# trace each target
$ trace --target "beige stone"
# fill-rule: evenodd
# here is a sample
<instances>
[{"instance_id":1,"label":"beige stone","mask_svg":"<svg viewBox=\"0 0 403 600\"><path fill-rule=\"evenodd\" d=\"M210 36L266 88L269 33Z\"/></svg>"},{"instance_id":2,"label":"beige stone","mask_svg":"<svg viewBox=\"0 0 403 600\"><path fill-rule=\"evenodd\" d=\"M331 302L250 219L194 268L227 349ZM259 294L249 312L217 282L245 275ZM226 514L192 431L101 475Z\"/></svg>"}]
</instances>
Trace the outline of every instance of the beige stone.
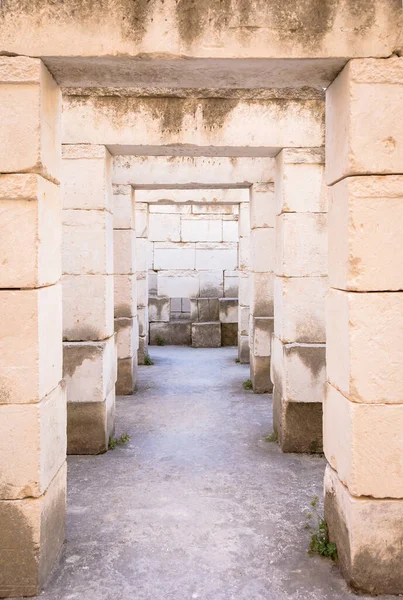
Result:
<instances>
[{"instance_id":1,"label":"beige stone","mask_svg":"<svg viewBox=\"0 0 403 600\"><path fill-rule=\"evenodd\" d=\"M200 285L197 271L192 271L159 271L158 276L158 296L168 296L172 298L189 298L199 296Z\"/></svg>"},{"instance_id":2,"label":"beige stone","mask_svg":"<svg viewBox=\"0 0 403 600\"><path fill-rule=\"evenodd\" d=\"M249 271L251 262L250 249L250 237L240 237L239 240L238 263L239 271Z\"/></svg>"},{"instance_id":3,"label":"beige stone","mask_svg":"<svg viewBox=\"0 0 403 600\"><path fill-rule=\"evenodd\" d=\"M135 222L136 238L148 238L148 222L149 206L147 203L137 202L137 196L135 196Z\"/></svg>"},{"instance_id":4,"label":"beige stone","mask_svg":"<svg viewBox=\"0 0 403 600\"><path fill-rule=\"evenodd\" d=\"M62 377L62 301L60 284L33 290L0 290L0 404L25 404L39 402L58 385Z\"/></svg>"},{"instance_id":5,"label":"beige stone","mask_svg":"<svg viewBox=\"0 0 403 600\"><path fill-rule=\"evenodd\" d=\"M196 270L200 271L204 270L215 271L236 270L238 259L237 244L232 242L220 243L214 243L200 242L196 244Z\"/></svg>"},{"instance_id":6,"label":"beige stone","mask_svg":"<svg viewBox=\"0 0 403 600\"><path fill-rule=\"evenodd\" d=\"M249 324L250 308L248 307L242 306L238 306L238 315L239 331L241 335L247 336L249 333Z\"/></svg>"},{"instance_id":7,"label":"beige stone","mask_svg":"<svg viewBox=\"0 0 403 600\"><path fill-rule=\"evenodd\" d=\"M159 270L172 270L177 269L181 270L188 269L195 269L196 253L196 248L194 243L180 243L156 242L154 245L154 269Z\"/></svg>"},{"instance_id":8,"label":"beige stone","mask_svg":"<svg viewBox=\"0 0 403 600\"><path fill-rule=\"evenodd\" d=\"M136 277L137 277L137 307L143 307L148 305L148 299L149 295L148 286L148 272L138 272Z\"/></svg>"},{"instance_id":9,"label":"beige stone","mask_svg":"<svg viewBox=\"0 0 403 600\"><path fill-rule=\"evenodd\" d=\"M119 318L114 320L117 343L117 351L118 359L132 357L138 348L138 318Z\"/></svg>"},{"instance_id":10,"label":"beige stone","mask_svg":"<svg viewBox=\"0 0 403 600\"><path fill-rule=\"evenodd\" d=\"M150 322L155 322L160 321L165 322L169 322L170 318L170 297L150 297L148 304L149 318Z\"/></svg>"},{"instance_id":11,"label":"beige stone","mask_svg":"<svg viewBox=\"0 0 403 600\"><path fill-rule=\"evenodd\" d=\"M221 323L238 323L238 299L228 298L219 298L219 319Z\"/></svg>"},{"instance_id":12,"label":"beige stone","mask_svg":"<svg viewBox=\"0 0 403 600\"><path fill-rule=\"evenodd\" d=\"M136 263L136 267L137 271L142 272L152 269L152 265L149 265L148 254L149 242L147 238L142 238L136 237L135 247L136 255L135 253Z\"/></svg>"},{"instance_id":13,"label":"beige stone","mask_svg":"<svg viewBox=\"0 0 403 600\"><path fill-rule=\"evenodd\" d=\"M134 356L118 360L118 375L116 385L116 395L132 395L137 389L138 368L137 359L137 355Z\"/></svg>"},{"instance_id":14,"label":"beige stone","mask_svg":"<svg viewBox=\"0 0 403 600\"><path fill-rule=\"evenodd\" d=\"M11 174L9 175L0 175L0 255L2 259L0 274L0 288L33 288L56 283L61 275L61 259L60 255L62 234L61 222L62 218L60 188L42 177L32 174Z\"/></svg>"},{"instance_id":15,"label":"beige stone","mask_svg":"<svg viewBox=\"0 0 403 600\"><path fill-rule=\"evenodd\" d=\"M221 218L213 219L218 215L192 215L182 217L181 222L181 242L199 242L203 241L208 242L223 242L223 226Z\"/></svg>"},{"instance_id":16,"label":"beige stone","mask_svg":"<svg viewBox=\"0 0 403 600\"><path fill-rule=\"evenodd\" d=\"M136 217L134 189L129 185L113 185L113 225L114 229L136 229Z\"/></svg>"},{"instance_id":17,"label":"beige stone","mask_svg":"<svg viewBox=\"0 0 403 600\"><path fill-rule=\"evenodd\" d=\"M271 356L271 341L274 325L274 319L271 317L251 317L251 334L253 342L251 346L253 349L252 355L256 356L267 357Z\"/></svg>"},{"instance_id":18,"label":"beige stone","mask_svg":"<svg viewBox=\"0 0 403 600\"><path fill-rule=\"evenodd\" d=\"M150 323L150 345L157 345L158 340L162 340L164 344L171 345L190 346L191 342L191 322L172 322L168 323L158 322L154 323Z\"/></svg>"},{"instance_id":19,"label":"beige stone","mask_svg":"<svg viewBox=\"0 0 403 600\"><path fill-rule=\"evenodd\" d=\"M237 242L239 235L239 230L238 221L234 220L222 220L222 238L224 242Z\"/></svg>"},{"instance_id":20,"label":"beige stone","mask_svg":"<svg viewBox=\"0 0 403 600\"><path fill-rule=\"evenodd\" d=\"M115 388L113 388L103 402L73 402L67 404L67 437L68 441L67 450L68 454L91 455L103 453L107 451L109 438L114 435L115 409Z\"/></svg>"},{"instance_id":21,"label":"beige stone","mask_svg":"<svg viewBox=\"0 0 403 600\"><path fill-rule=\"evenodd\" d=\"M274 270L275 254L275 233L274 228L257 228L250 231L250 267L251 271L261 273L271 272Z\"/></svg>"},{"instance_id":22,"label":"beige stone","mask_svg":"<svg viewBox=\"0 0 403 600\"><path fill-rule=\"evenodd\" d=\"M138 360L138 364L140 365L144 365L146 356L148 356L148 340L147 336L139 336L139 346L137 354Z\"/></svg>"},{"instance_id":23,"label":"beige stone","mask_svg":"<svg viewBox=\"0 0 403 600\"><path fill-rule=\"evenodd\" d=\"M131 229L114 229L113 234L114 260L114 273L122 275L132 274L136 272L136 238L135 231Z\"/></svg>"},{"instance_id":24,"label":"beige stone","mask_svg":"<svg viewBox=\"0 0 403 600\"><path fill-rule=\"evenodd\" d=\"M69 210L63 209L63 236L62 253L63 273L70 275L86 275L113 274L114 270L113 225L113 217L108 211L100 210Z\"/></svg>"},{"instance_id":25,"label":"beige stone","mask_svg":"<svg viewBox=\"0 0 403 600\"><path fill-rule=\"evenodd\" d=\"M274 277L272 272L250 272L250 314L256 317L268 317L274 315Z\"/></svg>"},{"instance_id":26,"label":"beige stone","mask_svg":"<svg viewBox=\"0 0 403 600\"><path fill-rule=\"evenodd\" d=\"M265 393L271 393L273 390L273 385L270 378L270 356L255 356L252 351L250 354L250 380L251 378L254 393L260 394Z\"/></svg>"},{"instance_id":27,"label":"beige stone","mask_svg":"<svg viewBox=\"0 0 403 600\"><path fill-rule=\"evenodd\" d=\"M286 453L306 453L313 454L322 452L322 403L318 402L294 402L284 401L274 383L273 398L273 426L278 435L278 439L281 450Z\"/></svg>"},{"instance_id":28,"label":"beige stone","mask_svg":"<svg viewBox=\"0 0 403 600\"><path fill-rule=\"evenodd\" d=\"M274 185L273 183L255 183L250 189L250 225L251 229L270 227L275 227L275 208Z\"/></svg>"},{"instance_id":29,"label":"beige stone","mask_svg":"<svg viewBox=\"0 0 403 600\"><path fill-rule=\"evenodd\" d=\"M248 364L250 360L250 352L249 339L249 335L241 335L239 332L238 337L238 357L240 361L241 364Z\"/></svg>"},{"instance_id":30,"label":"beige stone","mask_svg":"<svg viewBox=\"0 0 403 600\"><path fill-rule=\"evenodd\" d=\"M250 206L249 202L241 202L239 206L239 237L249 237L251 227L250 226Z\"/></svg>"},{"instance_id":31,"label":"beige stone","mask_svg":"<svg viewBox=\"0 0 403 600\"><path fill-rule=\"evenodd\" d=\"M216 348L221 347L221 324L218 322L205 322L201 323L192 323L191 335L192 337L192 347L197 348Z\"/></svg>"},{"instance_id":32,"label":"beige stone","mask_svg":"<svg viewBox=\"0 0 403 600\"><path fill-rule=\"evenodd\" d=\"M242 272L242 270L239 274L239 304L242 306L250 306L251 295L250 280L250 276L249 272Z\"/></svg>"},{"instance_id":33,"label":"beige stone","mask_svg":"<svg viewBox=\"0 0 403 600\"><path fill-rule=\"evenodd\" d=\"M137 315L137 277L134 275L114 275L114 314L115 318L124 317L133 317Z\"/></svg>"},{"instance_id":34,"label":"beige stone","mask_svg":"<svg viewBox=\"0 0 403 600\"><path fill-rule=\"evenodd\" d=\"M151 241L180 241L181 239L180 235L181 223L181 218L179 214L149 214L148 223L148 239Z\"/></svg>"},{"instance_id":35,"label":"beige stone","mask_svg":"<svg viewBox=\"0 0 403 600\"><path fill-rule=\"evenodd\" d=\"M147 336L148 334L148 327L149 321L148 310L148 306L146 307L142 307L138 308L138 316L137 314L138 322L138 332L140 337Z\"/></svg>"}]
</instances>

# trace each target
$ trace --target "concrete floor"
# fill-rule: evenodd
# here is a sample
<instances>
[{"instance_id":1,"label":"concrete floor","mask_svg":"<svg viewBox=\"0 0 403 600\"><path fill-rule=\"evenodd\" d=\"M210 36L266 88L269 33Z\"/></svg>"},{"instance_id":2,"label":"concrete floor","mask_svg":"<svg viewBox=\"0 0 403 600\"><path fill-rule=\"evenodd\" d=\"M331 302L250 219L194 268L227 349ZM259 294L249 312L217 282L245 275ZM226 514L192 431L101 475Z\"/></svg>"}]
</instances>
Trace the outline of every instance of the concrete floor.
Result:
<instances>
[{"instance_id":1,"label":"concrete floor","mask_svg":"<svg viewBox=\"0 0 403 600\"><path fill-rule=\"evenodd\" d=\"M156 366L140 368L139 390L136 396L120 398L117 405L117 434L130 433L129 444L101 456L69 458L69 487L67 540L61 561L40 598L46 600L339 600L356 597L347 588L335 565L331 561L308 555L309 535L305 527L313 494L321 496L324 459L320 457L282 454L277 444L263 440L271 430L271 399L269 395L258 396L243 390L242 382L249 377L248 367L235 363L236 349L200 349L169 347L151 347L150 352Z\"/></svg>"}]
</instances>

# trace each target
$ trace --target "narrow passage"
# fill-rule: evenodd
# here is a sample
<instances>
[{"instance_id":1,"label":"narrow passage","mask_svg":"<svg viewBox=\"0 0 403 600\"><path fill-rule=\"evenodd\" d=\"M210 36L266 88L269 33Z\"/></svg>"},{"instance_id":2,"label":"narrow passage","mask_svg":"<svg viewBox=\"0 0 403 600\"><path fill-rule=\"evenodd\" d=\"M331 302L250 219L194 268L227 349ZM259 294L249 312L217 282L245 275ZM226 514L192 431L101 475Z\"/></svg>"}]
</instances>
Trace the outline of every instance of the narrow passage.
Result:
<instances>
[{"instance_id":1,"label":"narrow passage","mask_svg":"<svg viewBox=\"0 0 403 600\"><path fill-rule=\"evenodd\" d=\"M236 350L232 348L200 349L173 347L150 347L155 366L140 367L139 390L135 396L120 398L117 404L117 435L128 433L131 437L129 443L101 456L69 457L68 537L61 560L40 599L48 600L336 600L356 597L348 590L335 565L323 558L307 556L309 535L305 528L312 498L315 494L321 497L325 461L318 456L283 455L277 444L264 439L271 431L271 396L244 391L241 384L249 377L249 367L235 363Z\"/></svg>"}]
</instances>

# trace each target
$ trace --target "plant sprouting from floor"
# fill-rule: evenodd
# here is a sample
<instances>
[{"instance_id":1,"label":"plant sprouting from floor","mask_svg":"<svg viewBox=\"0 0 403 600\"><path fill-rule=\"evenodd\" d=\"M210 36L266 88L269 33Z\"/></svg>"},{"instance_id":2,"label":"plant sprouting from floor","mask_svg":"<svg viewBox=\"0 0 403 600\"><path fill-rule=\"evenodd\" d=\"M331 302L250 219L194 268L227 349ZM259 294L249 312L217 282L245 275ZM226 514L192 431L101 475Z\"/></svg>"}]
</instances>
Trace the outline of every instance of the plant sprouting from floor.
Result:
<instances>
[{"instance_id":1,"label":"plant sprouting from floor","mask_svg":"<svg viewBox=\"0 0 403 600\"><path fill-rule=\"evenodd\" d=\"M154 362L148 354L145 357L144 361L144 365L149 366L155 365L154 364Z\"/></svg>"},{"instance_id":2,"label":"plant sprouting from floor","mask_svg":"<svg viewBox=\"0 0 403 600\"><path fill-rule=\"evenodd\" d=\"M239 364L240 363L240 359L239 358L235 358L235 363Z\"/></svg>"},{"instance_id":3,"label":"plant sprouting from floor","mask_svg":"<svg viewBox=\"0 0 403 600\"><path fill-rule=\"evenodd\" d=\"M156 339L156 345L159 346L164 346L165 344L165 340L159 336L157 336Z\"/></svg>"},{"instance_id":4,"label":"plant sprouting from floor","mask_svg":"<svg viewBox=\"0 0 403 600\"><path fill-rule=\"evenodd\" d=\"M122 435L118 438L114 437L110 437L108 446L109 450L113 450L119 445L123 445L129 442L130 440L130 435L126 433Z\"/></svg>"},{"instance_id":5,"label":"plant sprouting from floor","mask_svg":"<svg viewBox=\"0 0 403 600\"><path fill-rule=\"evenodd\" d=\"M269 434L264 437L264 441L269 442L277 442L278 440L278 436L277 432L273 431L273 432Z\"/></svg>"},{"instance_id":6,"label":"plant sprouting from floor","mask_svg":"<svg viewBox=\"0 0 403 600\"><path fill-rule=\"evenodd\" d=\"M312 510L308 513L307 517L308 521L305 528L308 529L311 535L309 554L317 554L323 557L327 557L334 561L338 559L337 548L335 543L329 540L329 536L328 527L325 519L318 514L318 496L314 496L310 504Z\"/></svg>"},{"instance_id":7,"label":"plant sprouting from floor","mask_svg":"<svg viewBox=\"0 0 403 600\"><path fill-rule=\"evenodd\" d=\"M252 390L253 388L252 381L249 379L248 379L242 383L243 387L246 390Z\"/></svg>"}]
</instances>

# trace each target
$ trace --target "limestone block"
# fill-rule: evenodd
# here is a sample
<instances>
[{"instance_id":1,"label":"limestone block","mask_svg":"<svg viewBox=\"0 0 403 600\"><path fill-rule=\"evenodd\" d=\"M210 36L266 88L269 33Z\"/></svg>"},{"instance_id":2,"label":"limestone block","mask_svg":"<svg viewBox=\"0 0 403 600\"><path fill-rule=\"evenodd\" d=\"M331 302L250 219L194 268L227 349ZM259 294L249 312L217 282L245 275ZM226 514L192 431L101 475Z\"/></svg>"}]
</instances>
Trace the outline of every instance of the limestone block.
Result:
<instances>
[{"instance_id":1,"label":"limestone block","mask_svg":"<svg viewBox=\"0 0 403 600\"><path fill-rule=\"evenodd\" d=\"M158 274L158 295L163 296L189 298L198 296L200 287L198 273L195 271L160 271Z\"/></svg>"},{"instance_id":2,"label":"limestone block","mask_svg":"<svg viewBox=\"0 0 403 600\"><path fill-rule=\"evenodd\" d=\"M148 356L148 340L147 336L139 336L139 346L137 354L138 364L139 365L144 365L145 361L145 357Z\"/></svg>"},{"instance_id":3,"label":"limestone block","mask_svg":"<svg viewBox=\"0 0 403 600\"><path fill-rule=\"evenodd\" d=\"M275 274L282 276L289 277L322 276L327 275L327 257L328 253L327 226L327 215L322 213L284 213L276 218L276 249Z\"/></svg>"},{"instance_id":4,"label":"limestone block","mask_svg":"<svg viewBox=\"0 0 403 600\"><path fill-rule=\"evenodd\" d=\"M140 272L148 271L153 266L149 266L149 259L148 252L151 245L147 238L141 238L137 237L135 244L135 253L136 251L135 258L136 270Z\"/></svg>"},{"instance_id":5,"label":"limestone block","mask_svg":"<svg viewBox=\"0 0 403 600\"><path fill-rule=\"evenodd\" d=\"M150 270L149 269L148 274L148 286L149 296L153 296L157 295L158 276L157 272Z\"/></svg>"},{"instance_id":6,"label":"limestone block","mask_svg":"<svg viewBox=\"0 0 403 600\"><path fill-rule=\"evenodd\" d=\"M67 436L68 440L67 449L68 454L90 455L99 454L107 451L109 439L114 434L115 412L115 388L113 388L103 402L75 402L67 404Z\"/></svg>"},{"instance_id":7,"label":"limestone block","mask_svg":"<svg viewBox=\"0 0 403 600\"><path fill-rule=\"evenodd\" d=\"M152 213L175 214L192 214L192 206L183 204L149 204L149 212ZM158 190L154 191L158 193Z\"/></svg>"},{"instance_id":8,"label":"limestone block","mask_svg":"<svg viewBox=\"0 0 403 600\"><path fill-rule=\"evenodd\" d=\"M271 272L274 270L275 256L275 232L274 228L260 228L251 230L250 237L250 267L251 271L260 273Z\"/></svg>"},{"instance_id":9,"label":"limestone block","mask_svg":"<svg viewBox=\"0 0 403 600\"><path fill-rule=\"evenodd\" d=\"M274 315L274 275L270 272L264 272L260 273L250 272L250 314L256 317L269 317Z\"/></svg>"},{"instance_id":10,"label":"limestone block","mask_svg":"<svg viewBox=\"0 0 403 600\"><path fill-rule=\"evenodd\" d=\"M182 217L181 223L181 238L182 242L199 242L203 241L208 242L223 242L223 227L221 218L215 219L210 216L196 215Z\"/></svg>"},{"instance_id":11,"label":"limestone block","mask_svg":"<svg viewBox=\"0 0 403 600\"><path fill-rule=\"evenodd\" d=\"M242 336L243 335L249 335L249 326L250 308L248 307L243 306L239 305L238 308L238 316L239 330Z\"/></svg>"},{"instance_id":12,"label":"limestone block","mask_svg":"<svg viewBox=\"0 0 403 600\"><path fill-rule=\"evenodd\" d=\"M113 185L113 229L136 229L135 216L135 204L134 189L129 185Z\"/></svg>"},{"instance_id":13,"label":"limestone block","mask_svg":"<svg viewBox=\"0 0 403 600\"><path fill-rule=\"evenodd\" d=\"M239 271L224 271L224 296L227 297L234 298L238 297L239 291Z\"/></svg>"},{"instance_id":14,"label":"limestone block","mask_svg":"<svg viewBox=\"0 0 403 600\"><path fill-rule=\"evenodd\" d=\"M249 237L251 227L250 226L250 211L249 202L241 202L239 206L239 237Z\"/></svg>"},{"instance_id":15,"label":"limestone block","mask_svg":"<svg viewBox=\"0 0 403 600\"><path fill-rule=\"evenodd\" d=\"M61 275L61 244L62 234L61 221L62 217L60 187L37 175L31 174L11 174L9 175L0 175L0 254L1 258L0 281L0 288L33 288L52 284L57 282Z\"/></svg>"},{"instance_id":16,"label":"limestone block","mask_svg":"<svg viewBox=\"0 0 403 600\"><path fill-rule=\"evenodd\" d=\"M197 348L216 348L221 347L221 324L218 322L205 322L201 323L192 323L192 347Z\"/></svg>"},{"instance_id":17,"label":"limestone block","mask_svg":"<svg viewBox=\"0 0 403 600\"><path fill-rule=\"evenodd\" d=\"M189 298L182 298L181 301L181 308L182 312L186 312L190 313L191 307Z\"/></svg>"},{"instance_id":18,"label":"limestone block","mask_svg":"<svg viewBox=\"0 0 403 600\"><path fill-rule=\"evenodd\" d=\"M253 352L254 356L268 357L271 356L271 340L274 328L274 318L270 317L253 317L252 319L252 327L251 327L253 339Z\"/></svg>"},{"instance_id":19,"label":"limestone block","mask_svg":"<svg viewBox=\"0 0 403 600\"><path fill-rule=\"evenodd\" d=\"M259 394L268 393L272 393L273 389L273 385L270 378L270 363L271 361L270 356L255 356L253 352L250 355L250 378L252 382L253 392Z\"/></svg>"},{"instance_id":20,"label":"limestone block","mask_svg":"<svg viewBox=\"0 0 403 600\"><path fill-rule=\"evenodd\" d=\"M387 499L383 500L366 497L357 498L349 494L348 490L340 481L335 471L328 466L325 475L325 518L329 528L330 539L336 543L341 571L346 580L354 589L371 594L400 594L402 587L401 565L403 560L403 552L401 542L401 526L403 515L403 504L402 500Z\"/></svg>"},{"instance_id":21,"label":"limestone block","mask_svg":"<svg viewBox=\"0 0 403 600\"><path fill-rule=\"evenodd\" d=\"M154 268L154 252L155 242L153 242L147 241L146 250L147 254L146 261L146 269L149 270L153 270Z\"/></svg>"},{"instance_id":22,"label":"limestone block","mask_svg":"<svg viewBox=\"0 0 403 600\"><path fill-rule=\"evenodd\" d=\"M114 324L117 342L117 358L120 359L132 357L137 350L138 344L138 318L120 318L114 320Z\"/></svg>"},{"instance_id":23,"label":"limestone block","mask_svg":"<svg viewBox=\"0 0 403 600\"><path fill-rule=\"evenodd\" d=\"M317 343L322 343L326 342L325 300L328 289L328 282L327 277L305 277L289 278L274 276L274 308L276 317L275 322L275 335L284 342Z\"/></svg>"},{"instance_id":24,"label":"limestone block","mask_svg":"<svg viewBox=\"0 0 403 600\"><path fill-rule=\"evenodd\" d=\"M276 199L275 204L276 214L287 213L302 213L307 212L316 213L327 212L327 196L324 169L324 154L323 149L305 149L283 149L276 158L276 174L275 179Z\"/></svg>"},{"instance_id":25,"label":"limestone block","mask_svg":"<svg viewBox=\"0 0 403 600\"><path fill-rule=\"evenodd\" d=\"M190 319L194 322L219 322L220 307L218 298L195 298L190 300Z\"/></svg>"},{"instance_id":26,"label":"limestone block","mask_svg":"<svg viewBox=\"0 0 403 600\"><path fill-rule=\"evenodd\" d=\"M18 499L28 497L39 497L44 493L65 461L66 451L66 400L64 386L59 384L53 391L40 402L35 404L0 405L0 450L2 458L2 468L0 474L0 499Z\"/></svg>"},{"instance_id":27,"label":"limestone block","mask_svg":"<svg viewBox=\"0 0 403 600\"><path fill-rule=\"evenodd\" d=\"M326 324L327 328L327 369L329 382L351 401L369 403L401 403L403 394L403 381L401 375L401 366L403 362L403 292L371 293L367 294L341 291L330 289L327 300Z\"/></svg>"},{"instance_id":28,"label":"limestone block","mask_svg":"<svg viewBox=\"0 0 403 600\"><path fill-rule=\"evenodd\" d=\"M113 199L111 178L112 174L112 157L104 145L81 144L77 145L62 145L62 175L63 209L102 210L113 211Z\"/></svg>"},{"instance_id":29,"label":"limestone block","mask_svg":"<svg viewBox=\"0 0 403 600\"><path fill-rule=\"evenodd\" d=\"M250 191L250 225L251 229L262 228L274 228L275 224L275 208L274 183L258 183L251 186Z\"/></svg>"},{"instance_id":30,"label":"limestone block","mask_svg":"<svg viewBox=\"0 0 403 600\"><path fill-rule=\"evenodd\" d=\"M171 298L170 301L170 311L171 313L176 312L181 312L182 310L182 299L180 298Z\"/></svg>"},{"instance_id":31,"label":"limestone block","mask_svg":"<svg viewBox=\"0 0 403 600\"><path fill-rule=\"evenodd\" d=\"M353 496L370 496L376 498L402 498L403 486L403 470L401 457L403 452L403 442L401 434L403 422L403 405L367 404L351 402L330 384L328 384L324 404L324 450L329 463L336 470L341 481Z\"/></svg>"},{"instance_id":32,"label":"limestone block","mask_svg":"<svg viewBox=\"0 0 403 600\"><path fill-rule=\"evenodd\" d=\"M174 345L187 346L191 344L191 324L188 322L175 322L165 323L160 322L156 323L150 323L150 345L157 345L157 338L161 339L167 345Z\"/></svg>"},{"instance_id":33,"label":"limestone block","mask_svg":"<svg viewBox=\"0 0 403 600\"><path fill-rule=\"evenodd\" d=\"M285 402L309 403L322 402L324 394L324 387L326 380L325 344L283 344L277 337L273 335L271 351L271 380Z\"/></svg>"},{"instance_id":34,"label":"limestone block","mask_svg":"<svg viewBox=\"0 0 403 600\"><path fill-rule=\"evenodd\" d=\"M94 210L67 210L62 210L63 226L62 261L63 274L74 275L114 274L114 246L113 217L108 211Z\"/></svg>"},{"instance_id":35,"label":"limestone block","mask_svg":"<svg viewBox=\"0 0 403 600\"><path fill-rule=\"evenodd\" d=\"M247 237L243 237L239 239L239 244L238 248L239 256L239 271L248 271L250 268L250 236Z\"/></svg>"},{"instance_id":36,"label":"limestone block","mask_svg":"<svg viewBox=\"0 0 403 600\"><path fill-rule=\"evenodd\" d=\"M115 335L113 335L104 341L94 342L63 342L63 377L66 383L67 402L102 402L114 387L116 380L116 370L117 352Z\"/></svg>"},{"instance_id":37,"label":"limestone block","mask_svg":"<svg viewBox=\"0 0 403 600\"><path fill-rule=\"evenodd\" d=\"M0 86L0 121L2 125L0 132L0 173L24 172L36 172L50 179L60 181L61 147L61 91L41 60L24 56L14 57L0 56L1 77Z\"/></svg>"},{"instance_id":38,"label":"limestone block","mask_svg":"<svg viewBox=\"0 0 403 600\"><path fill-rule=\"evenodd\" d=\"M139 336L143 337L148 335L149 318L148 311L148 307L141 307L139 308L138 309L138 330Z\"/></svg>"},{"instance_id":39,"label":"limestone block","mask_svg":"<svg viewBox=\"0 0 403 600\"><path fill-rule=\"evenodd\" d=\"M224 242L238 242L239 236L239 231L238 222L235 220L223 220L222 223L222 238Z\"/></svg>"},{"instance_id":40,"label":"limestone block","mask_svg":"<svg viewBox=\"0 0 403 600\"><path fill-rule=\"evenodd\" d=\"M241 364L248 364L250 360L249 335L241 335L239 332L238 337L238 357L240 361Z\"/></svg>"},{"instance_id":41,"label":"limestone block","mask_svg":"<svg viewBox=\"0 0 403 600\"><path fill-rule=\"evenodd\" d=\"M400 257L403 249L403 176L349 177L331 187L329 215L329 266L330 282L332 286L341 289L360 291L390 291L403 289L403 276Z\"/></svg>"},{"instance_id":42,"label":"limestone block","mask_svg":"<svg viewBox=\"0 0 403 600\"><path fill-rule=\"evenodd\" d=\"M0 290L0 404L26 404L39 402L58 385L62 377L62 304L61 285L52 286L31 290Z\"/></svg>"},{"instance_id":43,"label":"limestone block","mask_svg":"<svg viewBox=\"0 0 403 600\"><path fill-rule=\"evenodd\" d=\"M170 318L171 303L173 299L171 300L168 296L163 297L150 297L148 302L149 318L149 322L169 322Z\"/></svg>"},{"instance_id":44,"label":"limestone block","mask_svg":"<svg viewBox=\"0 0 403 600\"><path fill-rule=\"evenodd\" d=\"M224 294L224 288L223 271L216 270L218 271L199 271L200 291L200 297L222 297Z\"/></svg>"},{"instance_id":45,"label":"limestone block","mask_svg":"<svg viewBox=\"0 0 403 600\"><path fill-rule=\"evenodd\" d=\"M149 294L148 289L148 272L137 272L137 306L139 307L148 306L148 298Z\"/></svg>"},{"instance_id":46,"label":"limestone block","mask_svg":"<svg viewBox=\"0 0 403 600\"><path fill-rule=\"evenodd\" d=\"M125 230L115 229L113 233L114 260L113 267L115 274L125 275L135 273L137 268L136 261L136 242L135 231L130 229Z\"/></svg>"},{"instance_id":47,"label":"limestone block","mask_svg":"<svg viewBox=\"0 0 403 600\"><path fill-rule=\"evenodd\" d=\"M219 298L219 318L221 323L238 323L238 298Z\"/></svg>"},{"instance_id":48,"label":"limestone block","mask_svg":"<svg viewBox=\"0 0 403 600\"><path fill-rule=\"evenodd\" d=\"M322 430L322 404L319 402L291 402L283 400L274 383L273 396L273 426L278 435L279 444L282 451L286 453L306 453L313 454L322 452L323 437Z\"/></svg>"},{"instance_id":49,"label":"limestone block","mask_svg":"<svg viewBox=\"0 0 403 600\"><path fill-rule=\"evenodd\" d=\"M150 241L170 241L172 242L181 240L180 233L181 235L181 218L180 214L167 214L149 213L149 232L148 237Z\"/></svg>"},{"instance_id":50,"label":"limestone block","mask_svg":"<svg viewBox=\"0 0 403 600\"><path fill-rule=\"evenodd\" d=\"M114 317L114 275L64 275L62 279L63 295L63 339L70 341L92 341L103 340L110 337L113 333L114 329L113 321Z\"/></svg>"},{"instance_id":51,"label":"limestone block","mask_svg":"<svg viewBox=\"0 0 403 600\"><path fill-rule=\"evenodd\" d=\"M234 216L239 214L239 209L238 205L232 204L227 205L223 204L214 204L192 204L191 209L192 214L218 215L234 215Z\"/></svg>"},{"instance_id":52,"label":"limestone block","mask_svg":"<svg viewBox=\"0 0 403 600\"><path fill-rule=\"evenodd\" d=\"M137 279L136 275L114 275L114 318L125 317L132 317L137 315Z\"/></svg>"},{"instance_id":53,"label":"limestone block","mask_svg":"<svg viewBox=\"0 0 403 600\"><path fill-rule=\"evenodd\" d=\"M159 270L163 269L168 270L173 270L177 269L181 270L188 269L195 269L195 244L181 243L157 242L154 246L154 269Z\"/></svg>"},{"instance_id":54,"label":"limestone block","mask_svg":"<svg viewBox=\"0 0 403 600\"><path fill-rule=\"evenodd\" d=\"M137 355L134 356L118 360L118 375L116 385L116 395L132 395L136 391L137 387L138 370Z\"/></svg>"},{"instance_id":55,"label":"limestone block","mask_svg":"<svg viewBox=\"0 0 403 600\"><path fill-rule=\"evenodd\" d=\"M247 272L239 272L239 304L242 306L250 306L251 295L250 282L250 274Z\"/></svg>"},{"instance_id":56,"label":"limestone block","mask_svg":"<svg viewBox=\"0 0 403 600\"><path fill-rule=\"evenodd\" d=\"M142 203L135 201L135 220L136 238L148 238L148 225L149 205L146 203Z\"/></svg>"},{"instance_id":57,"label":"limestone block","mask_svg":"<svg viewBox=\"0 0 403 600\"><path fill-rule=\"evenodd\" d=\"M238 256L236 244L228 242L219 244L207 243L196 243L196 268L198 271L205 270L214 271L223 270L235 270L237 267Z\"/></svg>"},{"instance_id":58,"label":"limestone block","mask_svg":"<svg viewBox=\"0 0 403 600\"><path fill-rule=\"evenodd\" d=\"M395 117L399 112L403 83L402 68L403 60L399 57L393 56L388 59L359 59L350 61L328 88L326 94L326 180L329 185L346 176L353 175L401 173L401 158L403 150L403 123ZM368 121L373 125L369 130Z\"/></svg>"},{"instance_id":59,"label":"limestone block","mask_svg":"<svg viewBox=\"0 0 403 600\"><path fill-rule=\"evenodd\" d=\"M66 497L66 463L64 462L45 493L38 498L28 498L0 502L0 520L2 524L2 546L8 550L2 553L2 567L0 575L0 597L8 597L35 596L39 594L42 586L46 581L59 555L65 539Z\"/></svg>"},{"instance_id":60,"label":"limestone block","mask_svg":"<svg viewBox=\"0 0 403 600\"><path fill-rule=\"evenodd\" d=\"M238 342L238 323L221 323L221 346L225 347L233 346L237 346Z\"/></svg>"}]
</instances>

